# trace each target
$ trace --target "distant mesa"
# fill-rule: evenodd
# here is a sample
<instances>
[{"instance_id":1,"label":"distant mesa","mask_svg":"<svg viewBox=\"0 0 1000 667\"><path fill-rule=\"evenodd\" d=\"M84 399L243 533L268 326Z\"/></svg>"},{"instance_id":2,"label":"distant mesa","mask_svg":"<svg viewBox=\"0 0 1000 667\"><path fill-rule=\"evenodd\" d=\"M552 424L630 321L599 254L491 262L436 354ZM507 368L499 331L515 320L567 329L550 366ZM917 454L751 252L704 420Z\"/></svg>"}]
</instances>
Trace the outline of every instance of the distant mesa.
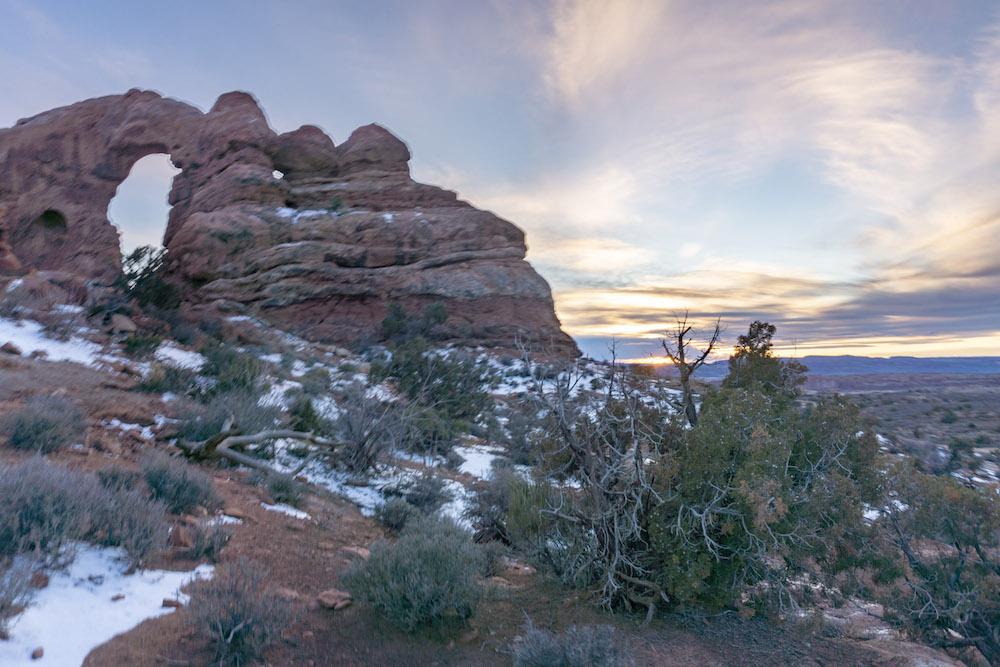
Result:
<instances>
[{"instance_id":1,"label":"distant mesa","mask_svg":"<svg viewBox=\"0 0 1000 667\"><path fill-rule=\"evenodd\" d=\"M453 339L488 345L511 345L517 338L564 353L577 353L573 340L561 330L548 284L525 262L525 234L513 224L459 200L454 192L412 181L409 172L410 153L405 143L377 124L361 127L339 146L318 127L308 125L281 135L274 133L253 95L241 91L223 94L208 113L150 91L132 90L125 94L91 99L25 119L0 132L0 277L18 277L34 271L54 272L86 281L111 281L121 270L118 232L106 217L109 204L136 161L149 154L167 154L178 169L169 197L171 208L165 236L169 279L183 286L184 311L193 317L224 313L254 314L311 339L348 343L374 335L392 302L414 313L433 302L444 301L451 316L444 326Z\"/></svg>"}]
</instances>

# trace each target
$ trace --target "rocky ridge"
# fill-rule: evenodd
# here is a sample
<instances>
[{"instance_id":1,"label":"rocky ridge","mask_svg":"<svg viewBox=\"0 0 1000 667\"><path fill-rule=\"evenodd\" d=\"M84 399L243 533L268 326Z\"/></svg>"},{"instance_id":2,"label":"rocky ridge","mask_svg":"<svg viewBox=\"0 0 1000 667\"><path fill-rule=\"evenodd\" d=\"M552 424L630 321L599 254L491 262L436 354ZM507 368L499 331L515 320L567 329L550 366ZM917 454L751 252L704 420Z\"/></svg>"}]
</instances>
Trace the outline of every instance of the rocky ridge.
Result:
<instances>
[{"instance_id":1,"label":"rocky ridge","mask_svg":"<svg viewBox=\"0 0 1000 667\"><path fill-rule=\"evenodd\" d=\"M440 332L444 338L475 344L510 345L518 338L560 352L576 352L575 344L559 327L549 286L525 260L524 232L508 222L459 200L454 192L415 182L409 175L410 152L404 143L378 124L361 127L339 146L315 125L278 135L253 97L245 92L224 93L208 112L150 91L132 90L125 94L92 99L39 114L0 132L0 280L39 275L63 285L111 281L121 270L118 233L107 217L108 205L135 162L146 155L165 153L181 171L174 179L169 198L172 207L164 239L169 279L182 287L185 312L194 318L218 313L258 315L283 328L315 340L350 343L376 336L389 304L399 303L411 314L438 300L446 304L450 316Z\"/></svg>"}]
</instances>

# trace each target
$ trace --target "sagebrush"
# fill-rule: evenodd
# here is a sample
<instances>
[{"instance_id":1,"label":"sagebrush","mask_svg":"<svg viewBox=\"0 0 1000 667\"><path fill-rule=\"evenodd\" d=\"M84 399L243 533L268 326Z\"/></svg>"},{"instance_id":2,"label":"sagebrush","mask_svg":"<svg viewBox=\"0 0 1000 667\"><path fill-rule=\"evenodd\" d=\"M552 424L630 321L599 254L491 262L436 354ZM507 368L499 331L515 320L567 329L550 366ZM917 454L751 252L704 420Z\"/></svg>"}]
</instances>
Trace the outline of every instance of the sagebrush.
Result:
<instances>
[{"instance_id":1,"label":"sagebrush","mask_svg":"<svg viewBox=\"0 0 1000 667\"><path fill-rule=\"evenodd\" d=\"M341 578L354 597L373 606L386 618L407 632L440 624L450 619L463 623L475 614L483 592L480 578L482 555L469 534L447 518L421 517L407 524L396 543L379 542L373 546L368 559L354 563Z\"/></svg>"},{"instance_id":2,"label":"sagebrush","mask_svg":"<svg viewBox=\"0 0 1000 667\"><path fill-rule=\"evenodd\" d=\"M289 601L275 593L269 586L269 571L256 562L241 559L217 568L214 578L197 580L189 587L188 622L199 632L208 638L215 652L215 660L220 664L242 665L260 658L266 648L280 640L282 633L295 621L296 613Z\"/></svg>"},{"instance_id":3,"label":"sagebrush","mask_svg":"<svg viewBox=\"0 0 1000 667\"><path fill-rule=\"evenodd\" d=\"M81 412L67 398L46 396L34 396L27 399L23 407L0 417L0 438L6 438L8 445L16 449L34 451L44 454L55 452L82 440L85 424L85 420Z\"/></svg>"},{"instance_id":4,"label":"sagebrush","mask_svg":"<svg viewBox=\"0 0 1000 667\"><path fill-rule=\"evenodd\" d=\"M189 512L199 505L209 508L215 505L218 501L211 477L196 467L178 458L171 457L161 452L155 452L146 456L142 462L142 470L147 483L152 490L154 497L164 502L170 511L176 514Z\"/></svg>"}]
</instances>

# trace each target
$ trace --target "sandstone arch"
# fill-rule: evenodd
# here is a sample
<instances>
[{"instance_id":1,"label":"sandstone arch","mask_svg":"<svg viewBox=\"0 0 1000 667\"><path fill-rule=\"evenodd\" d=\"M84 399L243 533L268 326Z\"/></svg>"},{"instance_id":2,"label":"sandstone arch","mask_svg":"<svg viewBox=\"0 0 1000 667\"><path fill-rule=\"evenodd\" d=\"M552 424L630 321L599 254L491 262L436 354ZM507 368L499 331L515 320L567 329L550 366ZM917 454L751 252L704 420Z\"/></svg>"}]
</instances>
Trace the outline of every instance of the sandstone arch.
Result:
<instances>
[{"instance_id":1,"label":"sandstone arch","mask_svg":"<svg viewBox=\"0 0 1000 667\"><path fill-rule=\"evenodd\" d=\"M58 269L86 280L111 281L120 271L119 233L107 218L108 205L136 161L150 154L165 153L181 171L174 179L168 200L171 208L164 238L171 278L181 285L189 312L254 313L313 338L346 342L374 335L390 302L416 309L429 302L444 301L452 315L449 325L455 338L509 346L517 336L570 352L576 346L560 329L547 283L525 261L524 233L510 223L458 200L454 192L414 182L409 174L410 153L405 144L379 125L363 126L339 146L317 126L306 126L278 136L253 97L245 92L224 93L207 113L150 91L131 90L126 94L93 99L39 114L0 132L0 279L40 269ZM66 225L37 224L48 211L58 212Z\"/></svg>"}]
</instances>

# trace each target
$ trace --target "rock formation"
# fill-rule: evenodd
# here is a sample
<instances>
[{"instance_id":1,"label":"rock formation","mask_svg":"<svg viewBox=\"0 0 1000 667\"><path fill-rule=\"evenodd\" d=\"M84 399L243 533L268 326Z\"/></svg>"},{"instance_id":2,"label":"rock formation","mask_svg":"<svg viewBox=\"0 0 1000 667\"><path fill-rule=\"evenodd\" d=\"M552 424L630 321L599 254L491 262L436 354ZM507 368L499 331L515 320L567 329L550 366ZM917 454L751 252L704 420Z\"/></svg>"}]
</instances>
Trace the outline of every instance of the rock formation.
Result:
<instances>
[{"instance_id":1,"label":"rock formation","mask_svg":"<svg viewBox=\"0 0 1000 667\"><path fill-rule=\"evenodd\" d=\"M450 314L444 332L457 340L507 346L517 337L564 352L577 351L571 339L560 330L548 285L525 261L524 233L510 223L457 199L455 193L411 180L407 145L377 124L359 128L340 146L314 125L277 135L251 94L235 92L222 95L208 113L149 91L132 90L123 95L93 99L43 113L0 131L0 276L21 276L33 271L57 271L96 281L110 281L121 271L118 232L106 217L110 201L136 161L147 154L166 153L179 169L168 198L172 206L164 240L170 279L182 285L186 312L249 313L310 338L345 343L376 336L389 303L401 303L411 314L436 301L444 301Z\"/></svg>"}]
</instances>

